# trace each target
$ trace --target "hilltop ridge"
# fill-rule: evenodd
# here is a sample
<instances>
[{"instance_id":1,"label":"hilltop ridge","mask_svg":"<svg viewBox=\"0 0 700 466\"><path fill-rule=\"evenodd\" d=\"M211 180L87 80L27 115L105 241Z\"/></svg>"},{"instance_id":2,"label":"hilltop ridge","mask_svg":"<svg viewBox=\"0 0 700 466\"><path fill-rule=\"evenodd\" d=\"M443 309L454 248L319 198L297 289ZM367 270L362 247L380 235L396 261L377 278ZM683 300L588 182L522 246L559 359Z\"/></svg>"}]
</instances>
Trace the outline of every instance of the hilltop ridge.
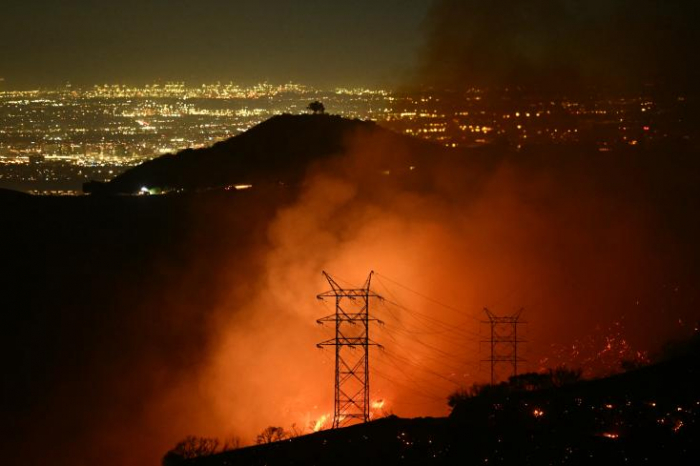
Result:
<instances>
[{"instance_id":1,"label":"hilltop ridge","mask_svg":"<svg viewBox=\"0 0 700 466\"><path fill-rule=\"evenodd\" d=\"M143 187L167 190L192 190L222 187L239 184L274 183L291 184L298 183L313 162L342 154L348 150L352 138L357 136L378 137L392 143L400 142L411 147L412 152L422 153L443 149L436 145L382 128L373 122L345 118L333 115L300 115L282 114L271 118L238 135L205 148L195 149L186 149L175 154L167 154L128 170L106 183L91 182L84 184L84 191L89 193L130 194L136 193Z\"/></svg>"}]
</instances>

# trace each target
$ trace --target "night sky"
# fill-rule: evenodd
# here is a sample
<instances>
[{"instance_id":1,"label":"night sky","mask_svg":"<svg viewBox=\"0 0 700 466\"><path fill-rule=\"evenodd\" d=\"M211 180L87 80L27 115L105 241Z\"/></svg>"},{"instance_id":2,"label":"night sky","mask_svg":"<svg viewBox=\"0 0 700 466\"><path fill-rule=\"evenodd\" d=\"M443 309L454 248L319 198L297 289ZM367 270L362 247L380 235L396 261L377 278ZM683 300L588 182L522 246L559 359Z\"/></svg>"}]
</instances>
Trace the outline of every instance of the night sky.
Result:
<instances>
[{"instance_id":1,"label":"night sky","mask_svg":"<svg viewBox=\"0 0 700 466\"><path fill-rule=\"evenodd\" d=\"M423 39L421 29L431 0L357 0L350 2L319 0L211 0L189 1L180 0L114 1L95 0L33 1L4 0L0 17L0 77L5 79L4 88L60 85L68 81L75 84L113 83L117 82L139 84L162 80L184 80L192 84L219 80L252 83L266 80L277 83L292 81L319 86L357 85L378 86L394 85L410 72Z\"/></svg>"},{"instance_id":2,"label":"night sky","mask_svg":"<svg viewBox=\"0 0 700 466\"><path fill-rule=\"evenodd\" d=\"M156 81L183 80L191 84L220 81L248 84L267 80L274 83L294 81L321 87L350 86L394 87L409 86L457 87L522 85L550 89L557 87L585 89L589 86L639 87L651 83L684 91L700 80L700 27L700 3L695 0L495 0L357 0L350 2L319 0L198 1L162 0L108 2L104 0L31 1L4 0L0 20L0 74L6 88L60 85L68 81L77 84L115 83L142 84Z\"/></svg>"},{"instance_id":3,"label":"night sky","mask_svg":"<svg viewBox=\"0 0 700 466\"><path fill-rule=\"evenodd\" d=\"M420 60L420 81L437 87L463 88L466 83L480 87L504 87L523 86L536 89L590 92L592 88L632 92L652 86L657 89L685 94L696 89L700 78L700 3L696 0L458 0L435 0L426 20L426 39Z\"/></svg>"}]
</instances>

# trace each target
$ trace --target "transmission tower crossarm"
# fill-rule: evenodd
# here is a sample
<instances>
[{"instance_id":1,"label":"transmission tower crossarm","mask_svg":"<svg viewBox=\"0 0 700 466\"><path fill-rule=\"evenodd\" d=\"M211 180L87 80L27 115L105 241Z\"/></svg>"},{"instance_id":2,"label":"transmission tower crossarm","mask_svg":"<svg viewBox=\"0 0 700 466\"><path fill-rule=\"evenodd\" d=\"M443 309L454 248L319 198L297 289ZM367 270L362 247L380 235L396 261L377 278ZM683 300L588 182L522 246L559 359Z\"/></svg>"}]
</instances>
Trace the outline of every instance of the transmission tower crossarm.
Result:
<instances>
[{"instance_id":1,"label":"transmission tower crossarm","mask_svg":"<svg viewBox=\"0 0 700 466\"><path fill-rule=\"evenodd\" d=\"M334 279L325 271L322 271L323 276L324 276L331 286L332 290L338 292L336 291L342 290L342 287L336 283Z\"/></svg>"},{"instance_id":2,"label":"transmission tower crossarm","mask_svg":"<svg viewBox=\"0 0 700 466\"><path fill-rule=\"evenodd\" d=\"M334 323L338 320L352 324L360 320L370 322L376 322L381 325L383 325L384 321L369 315L366 318L362 313L351 314L347 314L343 313L344 317L338 318L337 314L333 314L316 320L318 324L328 323L329 322Z\"/></svg>"}]
</instances>

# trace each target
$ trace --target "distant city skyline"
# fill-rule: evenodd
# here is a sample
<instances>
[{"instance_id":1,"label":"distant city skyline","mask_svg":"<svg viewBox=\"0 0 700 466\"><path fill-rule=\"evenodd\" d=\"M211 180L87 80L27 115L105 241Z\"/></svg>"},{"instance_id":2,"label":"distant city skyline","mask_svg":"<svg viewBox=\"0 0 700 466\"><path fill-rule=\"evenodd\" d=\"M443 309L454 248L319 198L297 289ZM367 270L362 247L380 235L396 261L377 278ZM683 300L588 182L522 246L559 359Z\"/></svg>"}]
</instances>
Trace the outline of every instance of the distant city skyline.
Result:
<instances>
[{"instance_id":1,"label":"distant city skyline","mask_svg":"<svg viewBox=\"0 0 700 466\"><path fill-rule=\"evenodd\" d=\"M685 99L674 98L657 100L647 95L628 96L616 95L578 100L545 98L511 99L505 91L471 89L460 99L451 99L448 93L413 93L360 89L315 90L296 84L279 85L261 84L250 86L223 83L194 86L172 83L144 86L106 85L11 91L0 89L0 187L37 193L77 194L82 183L90 180L107 181L129 168L166 153L175 153L184 149L206 147L241 133L276 115L306 113L309 102L320 99L329 113L352 119L372 120L395 132L429 140L442 146L464 148L498 144L519 148L543 144L596 146L601 153L674 141L696 144L698 131L692 121L679 122L688 111Z\"/></svg>"},{"instance_id":2,"label":"distant city skyline","mask_svg":"<svg viewBox=\"0 0 700 466\"><path fill-rule=\"evenodd\" d=\"M358 85L344 86L340 85L314 86L303 82L291 80L279 81L262 80L257 82L250 80L217 80L213 81L197 80L174 80L147 80L140 82L122 82L114 80L90 83L75 83L71 81L42 85L38 85L28 88L0 87L0 95L7 97L15 94L22 95L36 91L47 92L63 92L71 89L83 92L116 93L125 92L156 93L161 92L170 93L174 92L189 93L225 92L230 97L232 93L247 94L262 94L284 92L326 92L346 94L386 93L395 90L389 87ZM0 85L4 80L0 78Z\"/></svg>"}]
</instances>

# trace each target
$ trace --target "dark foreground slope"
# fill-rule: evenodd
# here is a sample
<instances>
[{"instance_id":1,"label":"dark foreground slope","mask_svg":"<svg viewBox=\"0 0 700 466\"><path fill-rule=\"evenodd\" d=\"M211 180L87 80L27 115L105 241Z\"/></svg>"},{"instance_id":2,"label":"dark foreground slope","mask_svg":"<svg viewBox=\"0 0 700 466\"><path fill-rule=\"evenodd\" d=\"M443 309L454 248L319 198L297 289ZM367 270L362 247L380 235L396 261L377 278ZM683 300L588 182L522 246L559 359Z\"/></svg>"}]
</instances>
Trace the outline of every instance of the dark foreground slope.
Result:
<instances>
[{"instance_id":1,"label":"dark foreground slope","mask_svg":"<svg viewBox=\"0 0 700 466\"><path fill-rule=\"evenodd\" d=\"M494 464L505 465L684 464L696 464L700 458L700 377L700 338L696 338L688 352L671 360L609 378L583 382L556 389L476 397L460 400L449 418L402 419L392 416L363 425L309 435L271 444L246 448L186 461L181 460L171 454L165 457L164 465L218 466L255 465L285 466L292 465L345 465L368 464L395 465L423 465Z\"/></svg>"},{"instance_id":2,"label":"dark foreground slope","mask_svg":"<svg viewBox=\"0 0 700 466\"><path fill-rule=\"evenodd\" d=\"M105 193L136 193L143 187L171 190L197 190L222 187L239 184L294 184L300 182L310 165L333 156L337 156L347 152L356 137L378 137L390 148L408 144L414 157L423 157L440 150L439 147L383 129L372 122L352 120L330 115L292 115L286 114L273 117L244 133L202 149L189 149L173 154L168 154L131 169L105 184L92 182L86 185L86 191ZM385 168L378 164L376 169Z\"/></svg>"},{"instance_id":3,"label":"dark foreground slope","mask_svg":"<svg viewBox=\"0 0 700 466\"><path fill-rule=\"evenodd\" d=\"M153 445L167 446L181 434L165 433L177 427L152 418L154 412L168 413L158 405L173 388L190 380L208 353L212 330L210 323L223 297L240 297L241 275L259 273L260 264L255 254L264 238L265 226L283 199L265 197L256 191L186 196L42 197L0 192L0 209L4 218L0 232L0 291L0 349L3 375L0 379L0 443L2 464L104 465L157 464L161 455ZM183 417L190 402L201 409L203 401L194 393L174 410ZM241 310L229 309L231 316Z\"/></svg>"}]
</instances>

